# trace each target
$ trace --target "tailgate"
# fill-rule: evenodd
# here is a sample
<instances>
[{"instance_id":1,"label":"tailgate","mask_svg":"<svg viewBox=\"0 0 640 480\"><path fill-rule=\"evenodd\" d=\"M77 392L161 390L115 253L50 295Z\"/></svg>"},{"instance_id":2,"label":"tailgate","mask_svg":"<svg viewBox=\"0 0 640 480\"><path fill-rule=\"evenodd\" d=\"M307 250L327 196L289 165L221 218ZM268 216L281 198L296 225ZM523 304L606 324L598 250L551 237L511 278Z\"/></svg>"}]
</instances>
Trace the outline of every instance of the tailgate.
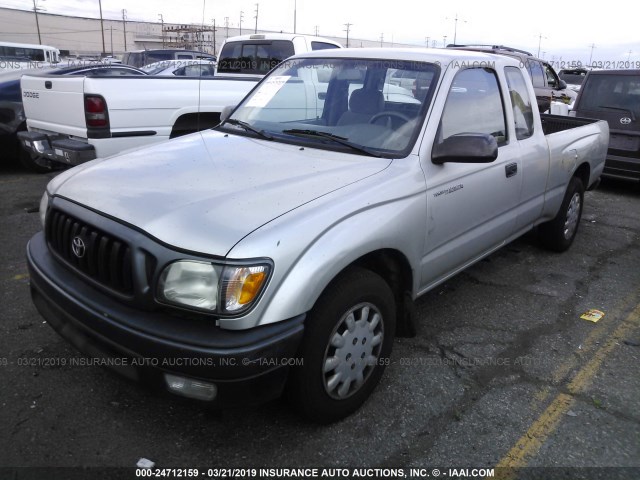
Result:
<instances>
[{"instance_id":1,"label":"tailgate","mask_svg":"<svg viewBox=\"0 0 640 480\"><path fill-rule=\"evenodd\" d=\"M86 138L87 134L84 111L84 76L32 76L24 75L21 80L22 99L29 129L38 129Z\"/></svg>"}]
</instances>

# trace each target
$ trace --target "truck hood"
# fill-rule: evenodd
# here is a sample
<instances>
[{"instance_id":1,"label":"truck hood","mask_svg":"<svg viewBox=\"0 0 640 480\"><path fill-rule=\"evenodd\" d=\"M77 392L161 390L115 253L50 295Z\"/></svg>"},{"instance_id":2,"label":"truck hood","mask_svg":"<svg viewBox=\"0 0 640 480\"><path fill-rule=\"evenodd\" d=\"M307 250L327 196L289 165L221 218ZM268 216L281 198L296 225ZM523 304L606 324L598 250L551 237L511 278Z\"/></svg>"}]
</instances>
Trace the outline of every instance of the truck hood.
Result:
<instances>
[{"instance_id":1,"label":"truck hood","mask_svg":"<svg viewBox=\"0 0 640 480\"><path fill-rule=\"evenodd\" d=\"M315 199L384 170L392 160L301 147L209 131L194 134L117 156L92 162L63 173L49 184L49 192L68 199L137 227L164 243L190 251L225 256L237 242L256 229L276 218Z\"/></svg>"}]
</instances>

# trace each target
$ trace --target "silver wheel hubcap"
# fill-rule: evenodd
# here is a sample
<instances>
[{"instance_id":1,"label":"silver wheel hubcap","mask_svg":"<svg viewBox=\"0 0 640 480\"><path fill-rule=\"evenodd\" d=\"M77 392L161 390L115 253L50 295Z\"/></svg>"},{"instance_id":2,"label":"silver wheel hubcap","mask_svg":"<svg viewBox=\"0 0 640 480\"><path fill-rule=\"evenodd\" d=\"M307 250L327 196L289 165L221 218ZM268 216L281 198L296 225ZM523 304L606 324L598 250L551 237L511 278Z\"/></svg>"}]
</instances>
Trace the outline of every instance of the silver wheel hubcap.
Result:
<instances>
[{"instance_id":1,"label":"silver wheel hubcap","mask_svg":"<svg viewBox=\"0 0 640 480\"><path fill-rule=\"evenodd\" d=\"M329 344L326 349L323 364L324 385L327 393L333 398L342 400L354 394L360 389L374 369L378 361L382 346L384 335L382 317L378 309L372 303L362 303L351 308L340 320L330 337Z\"/></svg>"},{"instance_id":2,"label":"silver wheel hubcap","mask_svg":"<svg viewBox=\"0 0 640 480\"><path fill-rule=\"evenodd\" d=\"M564 236L567 240L571 238L577 228L581 204L580 196L578 193L574 193L569 205L566 216L564 227Z\"/></svg>"}]
</instances>

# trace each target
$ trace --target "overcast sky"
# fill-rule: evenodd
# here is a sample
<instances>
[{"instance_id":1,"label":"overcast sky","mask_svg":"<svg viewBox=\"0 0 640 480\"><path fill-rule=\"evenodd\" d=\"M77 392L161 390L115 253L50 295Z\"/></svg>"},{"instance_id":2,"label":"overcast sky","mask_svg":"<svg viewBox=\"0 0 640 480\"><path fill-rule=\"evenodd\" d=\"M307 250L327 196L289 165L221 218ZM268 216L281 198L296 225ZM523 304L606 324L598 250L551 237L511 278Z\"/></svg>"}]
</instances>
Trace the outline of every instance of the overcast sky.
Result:
<instances>
[{"instance_id":1,"label":"overcast sky","mask_svg":"<svg viewBox=\"0 0 640 480\"><path fill-rule=\"evenodd\" d=\"M427 2L423 0L400 0L376 2L361 0L137 0L102 0L103 18L122 19L122 9L126 7L128 19L158 22L158 13L163 15L165 23L213 23L223 26L227 16L231 27L237 27L243 10L243 28L254 29L256 4L259 4L258 29L294 31L294 5L297 11L297 32L313 34L317 25L320 35L344 37L345 24L350 22L350 37L377 40L383 35L385 41L425 45L427 38L441 47L445 36L447 43L453 43L455 33L457 43L505 44L537 53L549 60L581 61L585 64L593 54L593 60L613 62L631 60L640 61L640 30L637 25L640 8L635 2L611 0L594 8L575 2L526 2L457 0L441 2ZM94 17L99 17L99 0L38 0L37 5L50 13ZM0 6L24 9L32 4L32 0L0 0Z\"/></svg>"}]
</instances>

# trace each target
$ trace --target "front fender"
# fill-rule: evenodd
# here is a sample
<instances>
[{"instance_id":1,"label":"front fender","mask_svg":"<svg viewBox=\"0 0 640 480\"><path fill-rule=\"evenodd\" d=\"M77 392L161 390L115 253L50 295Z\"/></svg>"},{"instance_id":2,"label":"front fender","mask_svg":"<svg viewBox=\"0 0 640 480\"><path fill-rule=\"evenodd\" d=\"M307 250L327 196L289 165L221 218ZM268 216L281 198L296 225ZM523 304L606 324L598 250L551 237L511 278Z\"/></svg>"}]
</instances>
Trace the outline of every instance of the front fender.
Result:
<instances>
[{"instance_id":1,"label":"front fender","mask_svg":"<svg viewBox=\"0 0 640 480\"><path fill-rule=\"evenodd\" d=\"M292 312L302 313L310 311L321 294L336 276L359 259L373 252L384 250L395 250L405 257L411 266L418 265L423 246L426 217L425 201L422 195L409 197L362 211L344 219L323 233L295 262L280 282L260 320L261 325L278 321L290 317ZM413 292L418 288L413 285Z\"/></svg>"}]
</instances>

